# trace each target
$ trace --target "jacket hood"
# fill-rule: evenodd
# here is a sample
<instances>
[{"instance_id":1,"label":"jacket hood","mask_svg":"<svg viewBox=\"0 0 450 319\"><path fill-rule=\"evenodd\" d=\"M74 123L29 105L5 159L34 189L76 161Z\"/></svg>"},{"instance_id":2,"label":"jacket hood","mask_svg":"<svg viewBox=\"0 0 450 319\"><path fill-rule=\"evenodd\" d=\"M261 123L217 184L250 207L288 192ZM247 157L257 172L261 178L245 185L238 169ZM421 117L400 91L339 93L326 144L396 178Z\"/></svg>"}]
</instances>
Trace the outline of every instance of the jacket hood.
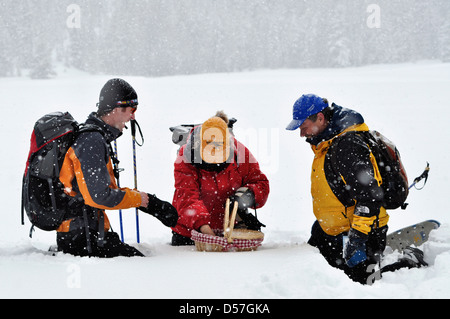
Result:
<instances>
[{"instance_id":1,"label":"jacket hood","mask_svg":"<svg viewBox=\"0 0 450 319\"><path fill-rule=\"evenodd\" d=\"M307 142L313 145L317 145L324 141L330 140L331 139L342 132L346 129L352 126L364 123L364 119L361 114L357 112L350 109L339 106L334 103L331 106L333 110L333 115L329 124L325 130L320 134L314 137L306 139Z\"/></svg>"},{"instance_id":2,"label":"jacket hood","mask_svg":"<svg viewBox=\"0 0 450 319\"><path fill-rule=\"evenodd\" d=\"M92 112L88 117L86 124L94 125L102 129L102 130L105 134L105 138L108 144L109 143L110 143L122 135L122 132L118 129L107 124L102 120L98 117L96 112Z\"/></svg>"}]
</instances>

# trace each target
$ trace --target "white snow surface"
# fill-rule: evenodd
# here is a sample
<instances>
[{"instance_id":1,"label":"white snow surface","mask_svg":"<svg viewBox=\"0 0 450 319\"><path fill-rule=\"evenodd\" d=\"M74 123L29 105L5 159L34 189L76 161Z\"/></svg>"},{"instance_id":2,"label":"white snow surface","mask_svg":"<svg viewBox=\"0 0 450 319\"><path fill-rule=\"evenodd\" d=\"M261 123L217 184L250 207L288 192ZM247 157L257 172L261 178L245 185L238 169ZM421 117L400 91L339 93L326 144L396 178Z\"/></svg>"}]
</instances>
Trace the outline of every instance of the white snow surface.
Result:
<instances>
[{"instance_id":1,"label":"white snow surface","mask_svg":"<svg viewBox=\"0 0 450 319\"><path fill-rule=\"evenodd\" d=\"M269 178L271 190L267 204L257 212L260 220L267 225L263 245L255 252L199 253L192 247L170 247L171 231L153 217L140 212L140 244L136 243L134 210L123 211L125 241L141 249L148 256L144 258L83 258L60 254L53 256L43 253L49 246L55 244L56 233L36 230L32 238L28 236L31 223L20 224L21 181L29 148L30 134L35 121L44 114L55 111L68 111L81 123L95 107L101 87L111 76L91 75L61 68L58 77L48 80L31 80L27 78L0 78L2 109L0 175L3 207L0 228L0 298L11 298L284 298L450 298L450 213L448 209L450 174L449 165L450 65L430 60L413 64L382 65L340 69L308 69L262 70L250 72L163 77L159 78L123 77L137 89L140 101L137 117L145 136L145 144L137 150L138 188L171 202L174 190L173 167L177 146L172 143L169 127L184 123L200 123L221 110L238 119L235 128L236 137L248 146ZM441 221L441 228L432 232L430 240L422 246L429 267L384 274L382 279L371 286L364 286L353 282L342 272L329 266L317 250L307 244L313 219L310 191L310 171L313 155L307 143L295 132L284 130L291 119L293 102L304 93L314 93L327 98L331 101L362 113L369 127L382 132L397 144L411 181L424 170L427 160L431 166L430 177L424 190L411 190L408 210L390 211L390 231L428 219ZM126 169L121 176L121 186L134 187L131 137L128 129L118 141L121 166ZM115 231L119 231L118 211L109 211L108 215Z\"/></svg>"}]
</instances>

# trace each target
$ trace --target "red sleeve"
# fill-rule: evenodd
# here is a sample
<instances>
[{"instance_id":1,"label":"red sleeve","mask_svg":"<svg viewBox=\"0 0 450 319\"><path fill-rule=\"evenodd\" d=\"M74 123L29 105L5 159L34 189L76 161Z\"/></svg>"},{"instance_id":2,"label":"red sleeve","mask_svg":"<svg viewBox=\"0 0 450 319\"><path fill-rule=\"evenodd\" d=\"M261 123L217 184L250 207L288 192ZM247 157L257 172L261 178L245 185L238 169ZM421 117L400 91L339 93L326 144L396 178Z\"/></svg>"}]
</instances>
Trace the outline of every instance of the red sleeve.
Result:
<instances>
[{"instance_id":1,"label":"red sleeve","mask_svg":"<svg viewBox=\"0 0 450 319\"><path fill-rule=\"evenodd\" d=\"M210 215L202 200L200 198L198 179L198 174L195 168L191 165L185 163L183 154L184 146L179 152L177 159L174 166L175 190L172 204L177 209L179 216L178 223L190 229L199 229L201 225L210 224Z\"/></svg>"},{"instance_id":2,"label":"red sleeve","mask_svg":"<svg viewBox=\"0 0 450 319\"><path fill-rule=\"evenodd\" d=\"M243 176L243 185L249 188L254 192L255 198L256 208L260 208L264 206L267 200L270 191L269 182L266 176L260 169L259 164L256 159L251 153L244 145L237 141L238 153L238 164Z\"/></svg>"}]
</instances>

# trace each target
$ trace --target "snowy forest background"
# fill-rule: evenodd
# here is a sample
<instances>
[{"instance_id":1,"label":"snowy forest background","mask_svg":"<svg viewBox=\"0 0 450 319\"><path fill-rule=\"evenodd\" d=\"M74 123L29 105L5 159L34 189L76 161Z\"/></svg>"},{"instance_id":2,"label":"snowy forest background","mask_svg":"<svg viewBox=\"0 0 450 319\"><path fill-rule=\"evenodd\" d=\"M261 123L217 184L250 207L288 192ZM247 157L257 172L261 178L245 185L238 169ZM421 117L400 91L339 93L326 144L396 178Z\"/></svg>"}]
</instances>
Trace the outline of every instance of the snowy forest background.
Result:
<instances>
[{"instance_id":1,"label":"snowy forest background","mask_svg":"<svg viewBox=\"0 0 450 319\"><path fill-rule=\"evenodd\" d=\"M370 64L412 62L420 60L433 60L450 61L450 0L444 0L319 0L124 0L0 0L0 77L29 76L33 78L47 78L56 75L59 66L78 69L94 74L110 74L151 76L284 68L317 68L358 66Z\"/></svg>"}]
</instances>

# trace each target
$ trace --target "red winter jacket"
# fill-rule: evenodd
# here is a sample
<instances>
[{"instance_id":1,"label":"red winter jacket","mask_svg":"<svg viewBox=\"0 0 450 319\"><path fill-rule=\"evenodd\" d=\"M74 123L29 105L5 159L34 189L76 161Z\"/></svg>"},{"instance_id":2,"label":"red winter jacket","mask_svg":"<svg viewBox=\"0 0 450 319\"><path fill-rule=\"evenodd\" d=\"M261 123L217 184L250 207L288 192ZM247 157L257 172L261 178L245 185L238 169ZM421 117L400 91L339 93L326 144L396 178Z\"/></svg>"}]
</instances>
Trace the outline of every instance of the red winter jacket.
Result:
<instances>
[{"instance_id":1,"label":"red winter jacket","mask_svg":"<svg viewBox=\"0 0 450 319\"><path fill-rule=\"evenodd\" d=\"M202 169L200 165L191 164L190 160L186 160L185 151L189 144L182 147L179 151L174 170L175 180L175 191L173 199L173 206L177 209L179 216L178 224L171 229L177 233L186 237L191 237L191 230L198 230L202 225L209 224L212 229L223 229L224 209L226 199L235 193L237 189L243 186L249 187L255 195L255 208L259 208L263 206L268 198L269 190L269 182L266 176L262 173L256 160L246 147L233 138L234 150L234 160L230 163L222 171L215 171Z\"/></svg>"}]
</instances>

